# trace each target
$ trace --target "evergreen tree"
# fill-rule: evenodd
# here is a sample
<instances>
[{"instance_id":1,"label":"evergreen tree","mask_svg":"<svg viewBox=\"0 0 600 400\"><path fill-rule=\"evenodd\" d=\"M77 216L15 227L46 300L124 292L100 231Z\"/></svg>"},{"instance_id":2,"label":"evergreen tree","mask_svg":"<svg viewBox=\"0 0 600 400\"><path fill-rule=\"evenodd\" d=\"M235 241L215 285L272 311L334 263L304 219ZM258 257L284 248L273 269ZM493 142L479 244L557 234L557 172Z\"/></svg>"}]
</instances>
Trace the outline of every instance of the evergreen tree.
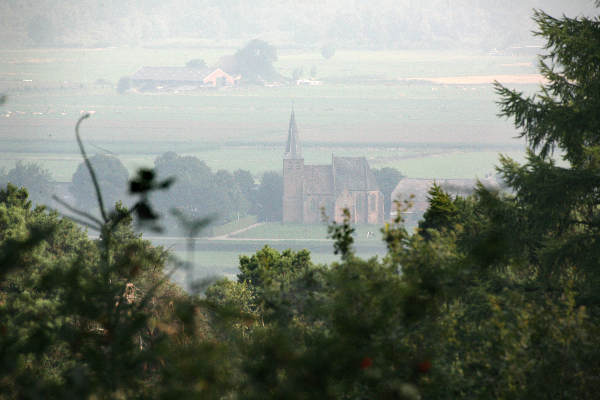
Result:
<instances>
[{"instance_id":1,"label":"evergreen tree","mask_svg":"<svg viewBox=\"0 0 600 400\"><path fill-rule=\"evenodd\" d=\"M452 229L457 221L458 213L459 215L458 209L450 195L446 192L436 183L428 190L428 196L429 206L423 216L423 220L419 222L419 228L423 237L429 237L428 229L435 229L439 231Z\"/></svg>"},{"instance_id":2,"label":"evergreen tree","mask_svg":"<svg viewBox=\"0 0 600 400\"><path fill-rule=\"evenodd\" d=\"M546 54L540 60L540 71L547 80L540 93L530 96L496 85L501 98L500 105L502 115L513 118L515 124L530 145L527 163L521 166L506 157L501 160L500 172L515 192L515 204L518 214L512 234L515 247L527 251L541 277L551 286L560 285L560 278L575 266L581 291L580 301L600 306L600 298L594 288L600 283L600 271L597 267L600 245L598 239L600 231L600 131L600 22L598 18L554 18L538 10L534 17L539 27L537 34L547 39ZM570 165L566 167L557 166L550 156L556 148Z\"/></svg>"}]
</instances>

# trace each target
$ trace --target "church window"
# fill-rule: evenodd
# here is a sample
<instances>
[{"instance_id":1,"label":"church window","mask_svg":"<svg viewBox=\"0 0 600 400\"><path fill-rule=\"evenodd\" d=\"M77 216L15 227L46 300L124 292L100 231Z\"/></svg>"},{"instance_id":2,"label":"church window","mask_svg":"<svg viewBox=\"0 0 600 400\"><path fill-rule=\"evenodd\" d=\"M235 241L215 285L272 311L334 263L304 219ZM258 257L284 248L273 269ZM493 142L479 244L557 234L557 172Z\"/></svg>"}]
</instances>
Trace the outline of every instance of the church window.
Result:
<instances>
[{"instance_id":1,"label":"church window","mask_svg":"<svg viewBox=\"0 0 600 400\"><path fill-rule=\"evenodd\" d=\"M376 209L376 195L374 194L370 194L369 197L369 207L371 212L374 212Z\"/></svg>"}]
</instances>

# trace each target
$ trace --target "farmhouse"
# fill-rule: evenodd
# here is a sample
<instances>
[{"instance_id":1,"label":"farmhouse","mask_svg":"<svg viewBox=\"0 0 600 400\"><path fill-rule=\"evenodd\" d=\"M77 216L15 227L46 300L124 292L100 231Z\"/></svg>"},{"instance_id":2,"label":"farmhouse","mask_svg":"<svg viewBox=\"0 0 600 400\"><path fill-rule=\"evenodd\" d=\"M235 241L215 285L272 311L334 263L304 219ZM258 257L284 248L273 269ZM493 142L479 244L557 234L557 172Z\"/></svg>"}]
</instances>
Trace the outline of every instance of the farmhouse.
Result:
<instances>
[{"instance_id":1,"label":"farmhouse","mask_svg":"<svg viewBox=\"0 0 600 400\"><path fill-rule=\"evenodd\" d=\"M146 66L139 69L136 73L131 76L131 82L133 86L145 90L167 90L169 89L190 90L202 87L209 87L232 86L237 84L239 77L233 77L221 69L203 69L184 67L150 67Z\"/></svg>"},{"instance_id":2,"label":"farmhouse","mask_svg":"<svg viewBox=\"0 0 600 400\"><path fill-rule=\"evenodd\" d=\"M383 196L379 189L374 176L365 157L336 157L332 155L332 165L304 165L296 120L292 109L289 125L287 142L283 162L283 178L284 182L283 205L283 222L304 223L315 223L321 221L321 209L325 211L326 215L339 222L343 220L343 212L345 208L349 209L351 216L351 222L375 224L382 223L384 218L384 207Z\"/></svg>"}]
</instances>

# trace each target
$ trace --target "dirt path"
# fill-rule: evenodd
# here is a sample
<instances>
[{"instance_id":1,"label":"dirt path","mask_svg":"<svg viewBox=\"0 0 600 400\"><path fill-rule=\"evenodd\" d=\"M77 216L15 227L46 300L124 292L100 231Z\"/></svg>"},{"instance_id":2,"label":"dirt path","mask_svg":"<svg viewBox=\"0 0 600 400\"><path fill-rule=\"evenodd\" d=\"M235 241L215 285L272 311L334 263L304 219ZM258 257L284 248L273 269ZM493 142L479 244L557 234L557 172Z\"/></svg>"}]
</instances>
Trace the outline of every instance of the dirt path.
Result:
<instances>
[{"instance_id":1,"label":"dirt path","mask_svg":"<svg viewBox=\"0 0 600 400\"><path fill-rule=\"evenodd\" d=\"M264 222L259 222L254 224L253 224L244 228L222 235L210 237L206 238L209 240L241 240L239 239L235 239L230 236L235 235L241 233L259 226L264 224Z\"/></svg>"},{"instance_id":2,"label":"dirt path","mask_svg":"<svg viewBox=\"0 0 600 400\"><path fill-rule=\"evenodd\" d=\"M264 222L259 222L246 227L223 235L215 236L203 236L195 237L194 240L257 240L255 239L232 238L230 235L233 235L247 231L256 227L264 224ZM184 241L188 239L188 237L182 236L152 236L144 235L143 238L150 241L155 240L165 240L180 241ZM88 235L90 238L97 239L99 235Z\"/></svg>"},{"instance_id":3,"label":"dirt path","mask_svg":"<svg viewBox=\"0 0 600 400\"><path fill-rule=\"evenodd\" d=\"M241 242L244 241L251 242L264 241L265 243L270 242L289 242L293 241L312 242L331 242L334 240L330 239L304 238L241 238L229 237L226 235L223 236L206 238L206 239L211 240L239 241Z\"/></svg>"}]
</instances>

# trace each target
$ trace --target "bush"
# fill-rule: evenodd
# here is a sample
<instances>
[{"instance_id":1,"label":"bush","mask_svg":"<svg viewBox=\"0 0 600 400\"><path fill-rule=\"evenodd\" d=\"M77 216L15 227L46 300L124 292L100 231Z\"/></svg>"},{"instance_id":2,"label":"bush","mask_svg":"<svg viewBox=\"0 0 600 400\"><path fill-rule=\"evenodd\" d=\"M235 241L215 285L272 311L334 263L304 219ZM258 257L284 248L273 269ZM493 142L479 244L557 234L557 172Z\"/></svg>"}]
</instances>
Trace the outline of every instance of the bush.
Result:
<instances>
[{"instance_id":1,"label":"bush","mask_svg":"<svg viewBox=\"0 0 600 400\"><path fill-rule=\"evenodd\" d=\"M196 59L189 60L186 64L186 67L190 68L199 69L204 69L208 67L206 63L203 59L198 58Z\"/></svg>"},{"instance_id":2,"label":"bush","mask_svg":"<svg viewBox=\"0 0 600 400\"><path fill-rule=\"evenodd\" d=\"M324 46L321 48L321 54L325 59L329 59L333 57L335 55L336 51L335 47L333 45L329 44Z\"/></svg>"},{"instance_id":3,"label":"bush","mask_svg":"<svg viewBox=\"0 0 600 400\"><path fill-rule=\"evenodd\" d=\"M131 81L130 77L126 76L120 78L117 84L117 91L119 94L123 94L131 88Z\"/></svg>"}]
</instances>

